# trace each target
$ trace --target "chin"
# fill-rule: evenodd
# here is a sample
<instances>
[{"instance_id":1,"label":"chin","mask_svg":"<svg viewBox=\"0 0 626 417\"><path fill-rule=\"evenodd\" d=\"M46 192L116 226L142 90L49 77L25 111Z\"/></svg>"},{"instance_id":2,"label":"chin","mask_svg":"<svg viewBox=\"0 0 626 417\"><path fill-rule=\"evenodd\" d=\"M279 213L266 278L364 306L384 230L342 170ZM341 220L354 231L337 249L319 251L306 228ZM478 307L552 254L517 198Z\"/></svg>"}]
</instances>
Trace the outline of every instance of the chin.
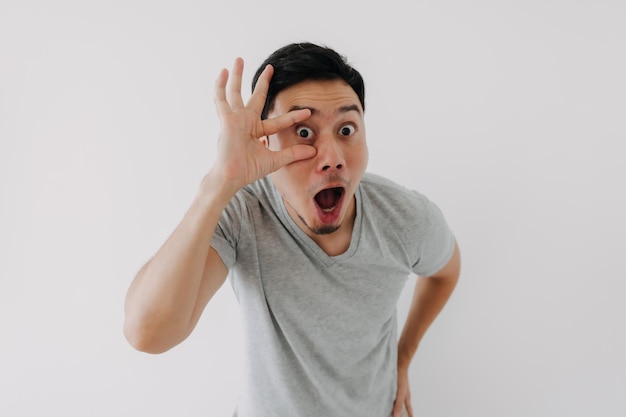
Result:
<instances>
[{"instance_id":1,"label":"chin","mask_svg":"<svg viewBox=\"0 0 626 417\"><path fill-rule=\"evenodd\" d=\"M315 227L311 227L307 224L305 223L309 230L313 233L317 235L328 235L333 233L339 229L341 225L323 225Z\"/></svg>"},{"instance_id":2,"label":"chin","mask_svg":"<svg viewBox=\"0 0 626 417\"><path fill-rule=\"evenodd\" d=\"M340 229L342 222L338 221L334 223L328 223L328 224L316 222L315 220L311 221L307 221L302 215L298 214L297 215L300 221L309 231L316 235L328 235L333 233Z\"/></svg>"}]
</instances>

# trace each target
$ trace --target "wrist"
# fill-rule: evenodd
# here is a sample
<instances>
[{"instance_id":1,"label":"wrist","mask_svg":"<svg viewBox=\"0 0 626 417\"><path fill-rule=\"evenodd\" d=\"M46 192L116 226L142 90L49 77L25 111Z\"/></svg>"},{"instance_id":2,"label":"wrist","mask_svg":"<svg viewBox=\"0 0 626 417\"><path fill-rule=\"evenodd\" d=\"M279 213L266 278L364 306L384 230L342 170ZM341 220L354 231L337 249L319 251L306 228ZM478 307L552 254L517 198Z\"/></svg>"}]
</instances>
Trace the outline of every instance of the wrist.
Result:
<instances>
[{"instance_id":1,"label":"wrist","mask_svg":"<svg viewBox=\"0 0 626 417\"><path fill-rule=\"evenodd\" d=\"M406 362L407 363L402 363L399 361L397 365L397 370L399 375L404 374L408 374L409 370L409 367L410 363Z\"/></svg>"},{"instance_id":2,"label":"wrist","mask_svg":"<svg viewBox=\"0 0 626 417\"><path fill-rule=\"evenodd\" d=\"M399 350L398 348L397 367L399 372L402 371L409 373L408 372L413 355L409 352L401 348Z\"/></svg>"},{"instance_id":3,"label":"wrist","mask_svg":"<svg viewBox=\"0 0 626 417\"><path fill-rule=\"evenodd\" d=\"M242 183L225 172L216 165L209 170L202 180L201 187L204 191L212 190L215 194L231 198L242 188L247 184Z\"/></svg>"},{"instance_id":4,"label":"wrist","mask_svg":"<svg viewBox=\"0 0 626 417\"><path fill-rule=\"evenodd\" d=\"M221 211L241 188L227 179L222 177L218 172L211 171L203 177L197 194L196 199L212 207L218 207Z\"/></svg>"}]
</instances>

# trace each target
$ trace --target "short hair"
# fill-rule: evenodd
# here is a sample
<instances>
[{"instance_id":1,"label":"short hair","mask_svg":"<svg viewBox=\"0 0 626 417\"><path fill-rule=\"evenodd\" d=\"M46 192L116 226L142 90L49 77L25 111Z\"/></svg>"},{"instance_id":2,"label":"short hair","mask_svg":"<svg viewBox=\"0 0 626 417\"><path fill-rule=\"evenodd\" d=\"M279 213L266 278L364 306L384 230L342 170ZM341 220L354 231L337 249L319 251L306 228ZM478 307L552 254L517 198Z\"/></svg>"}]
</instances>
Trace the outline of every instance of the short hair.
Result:
<instances>
[{"instance_id":1,"label":"short hair","mask_svg":"<svg viewBox=\"0 0 626 417\"><path fill-rule=\"evenodd\" d=\"M365 95L364 82L360 73L348 63L346 58L330 48L309 43L292 43L277 50L269 56L257 70L252 81L252 90L253 92L260 75L266 66L270 63L275 69L270 83L261 117L265 120L273 107L276 96L283 90L302 82L312 80L344 80L356 93L364 111L365 109Z\"/></svg>"}]
</instances>

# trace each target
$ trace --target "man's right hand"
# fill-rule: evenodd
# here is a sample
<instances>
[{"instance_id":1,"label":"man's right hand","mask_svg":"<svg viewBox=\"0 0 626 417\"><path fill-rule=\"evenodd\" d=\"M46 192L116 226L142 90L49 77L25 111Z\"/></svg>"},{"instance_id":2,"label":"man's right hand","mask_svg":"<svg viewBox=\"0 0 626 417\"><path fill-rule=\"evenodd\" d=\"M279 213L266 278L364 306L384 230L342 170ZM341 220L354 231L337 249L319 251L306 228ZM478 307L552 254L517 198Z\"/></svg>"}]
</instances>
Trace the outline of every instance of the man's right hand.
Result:
<instances>
[{"instance_id":1,"label":"man's right hand","mask_svg":"<svg viewBox=\"0 0 626 417\"><path fill-rule=\"evenodd\" d=\"M297 145L278 151L270 151L261 143L259 139L276 133L310 117L309 109L295 110L271 119L261 120L261 116L274 67L268 65L261 74L248 103L244 104L241 93L243 62L242 58L236 58L230 78L227 69L222 70L216 82L214 99L221 125L221 131L218 142L218 150L216 160L210 174L219 178L223 186L227 187L233 194L246 185L262 178L288 164L313 157L317 151L312 145Z\"/></svg>"},{"instance_id":2,"label":"man's right hand","mask_svg":"<svg viewBox=\"0 0 626 417\"><path fill-rule=\"evenodd\" d=\"M275 118L261 121L260 117L274 68L268 66L262 73L248 104L244 105L241 95L241 83L244 61L236 59L230 79L227 70L221 72L216 83L215 100L222 129L219 137L216 161L208 175L203 179L198 195L180 223L154 256L136 275L126 295L124 332L130 343L139 350L154 353L164 352L181 342L192 332L208 302L225 281L228 270L215 249L211 247L212 236L224 208L239 189L292 162L313 157L317 151L313 146L297 145L277 152L269 151L258 139L274 134L310 117L310 110L293 111Z\"/></svg>"}]
</instances>

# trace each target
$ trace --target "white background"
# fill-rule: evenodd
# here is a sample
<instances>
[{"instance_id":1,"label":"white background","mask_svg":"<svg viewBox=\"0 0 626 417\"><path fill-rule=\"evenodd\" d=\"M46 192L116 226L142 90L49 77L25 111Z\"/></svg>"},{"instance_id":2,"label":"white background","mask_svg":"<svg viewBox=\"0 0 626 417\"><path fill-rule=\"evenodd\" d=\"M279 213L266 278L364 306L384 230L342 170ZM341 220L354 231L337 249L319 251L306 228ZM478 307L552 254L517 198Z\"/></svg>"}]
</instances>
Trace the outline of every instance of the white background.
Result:
<instances>
[{"instance_id":1,"label":"white background","mask_svg":"<svg viewBox=\"0 0 626 417\"><path fill-rule=\"evenodd\" d=\"M626 416L625 199L626 83L626 5L621 1L386 1L382 2L208 1L0 1L0 416L231 416L242 380L242 335L236 301L228 283L216 294L192 336L170 352L155 357L133 351L122 335L123 299L134 273L152 256L184 214L213 158L219 126L212 102L214 78L239 55L247 61L246 84L261 61L276 48L294 41L311 41L331 46L347 56L366 78L370 170L423 192L442 208L457 236L463 255L463 274L456 293L424 339L410 370L415 416ZM413 285L404 291L398 307L402 325Z\"/></svg>"}]
</instances>

